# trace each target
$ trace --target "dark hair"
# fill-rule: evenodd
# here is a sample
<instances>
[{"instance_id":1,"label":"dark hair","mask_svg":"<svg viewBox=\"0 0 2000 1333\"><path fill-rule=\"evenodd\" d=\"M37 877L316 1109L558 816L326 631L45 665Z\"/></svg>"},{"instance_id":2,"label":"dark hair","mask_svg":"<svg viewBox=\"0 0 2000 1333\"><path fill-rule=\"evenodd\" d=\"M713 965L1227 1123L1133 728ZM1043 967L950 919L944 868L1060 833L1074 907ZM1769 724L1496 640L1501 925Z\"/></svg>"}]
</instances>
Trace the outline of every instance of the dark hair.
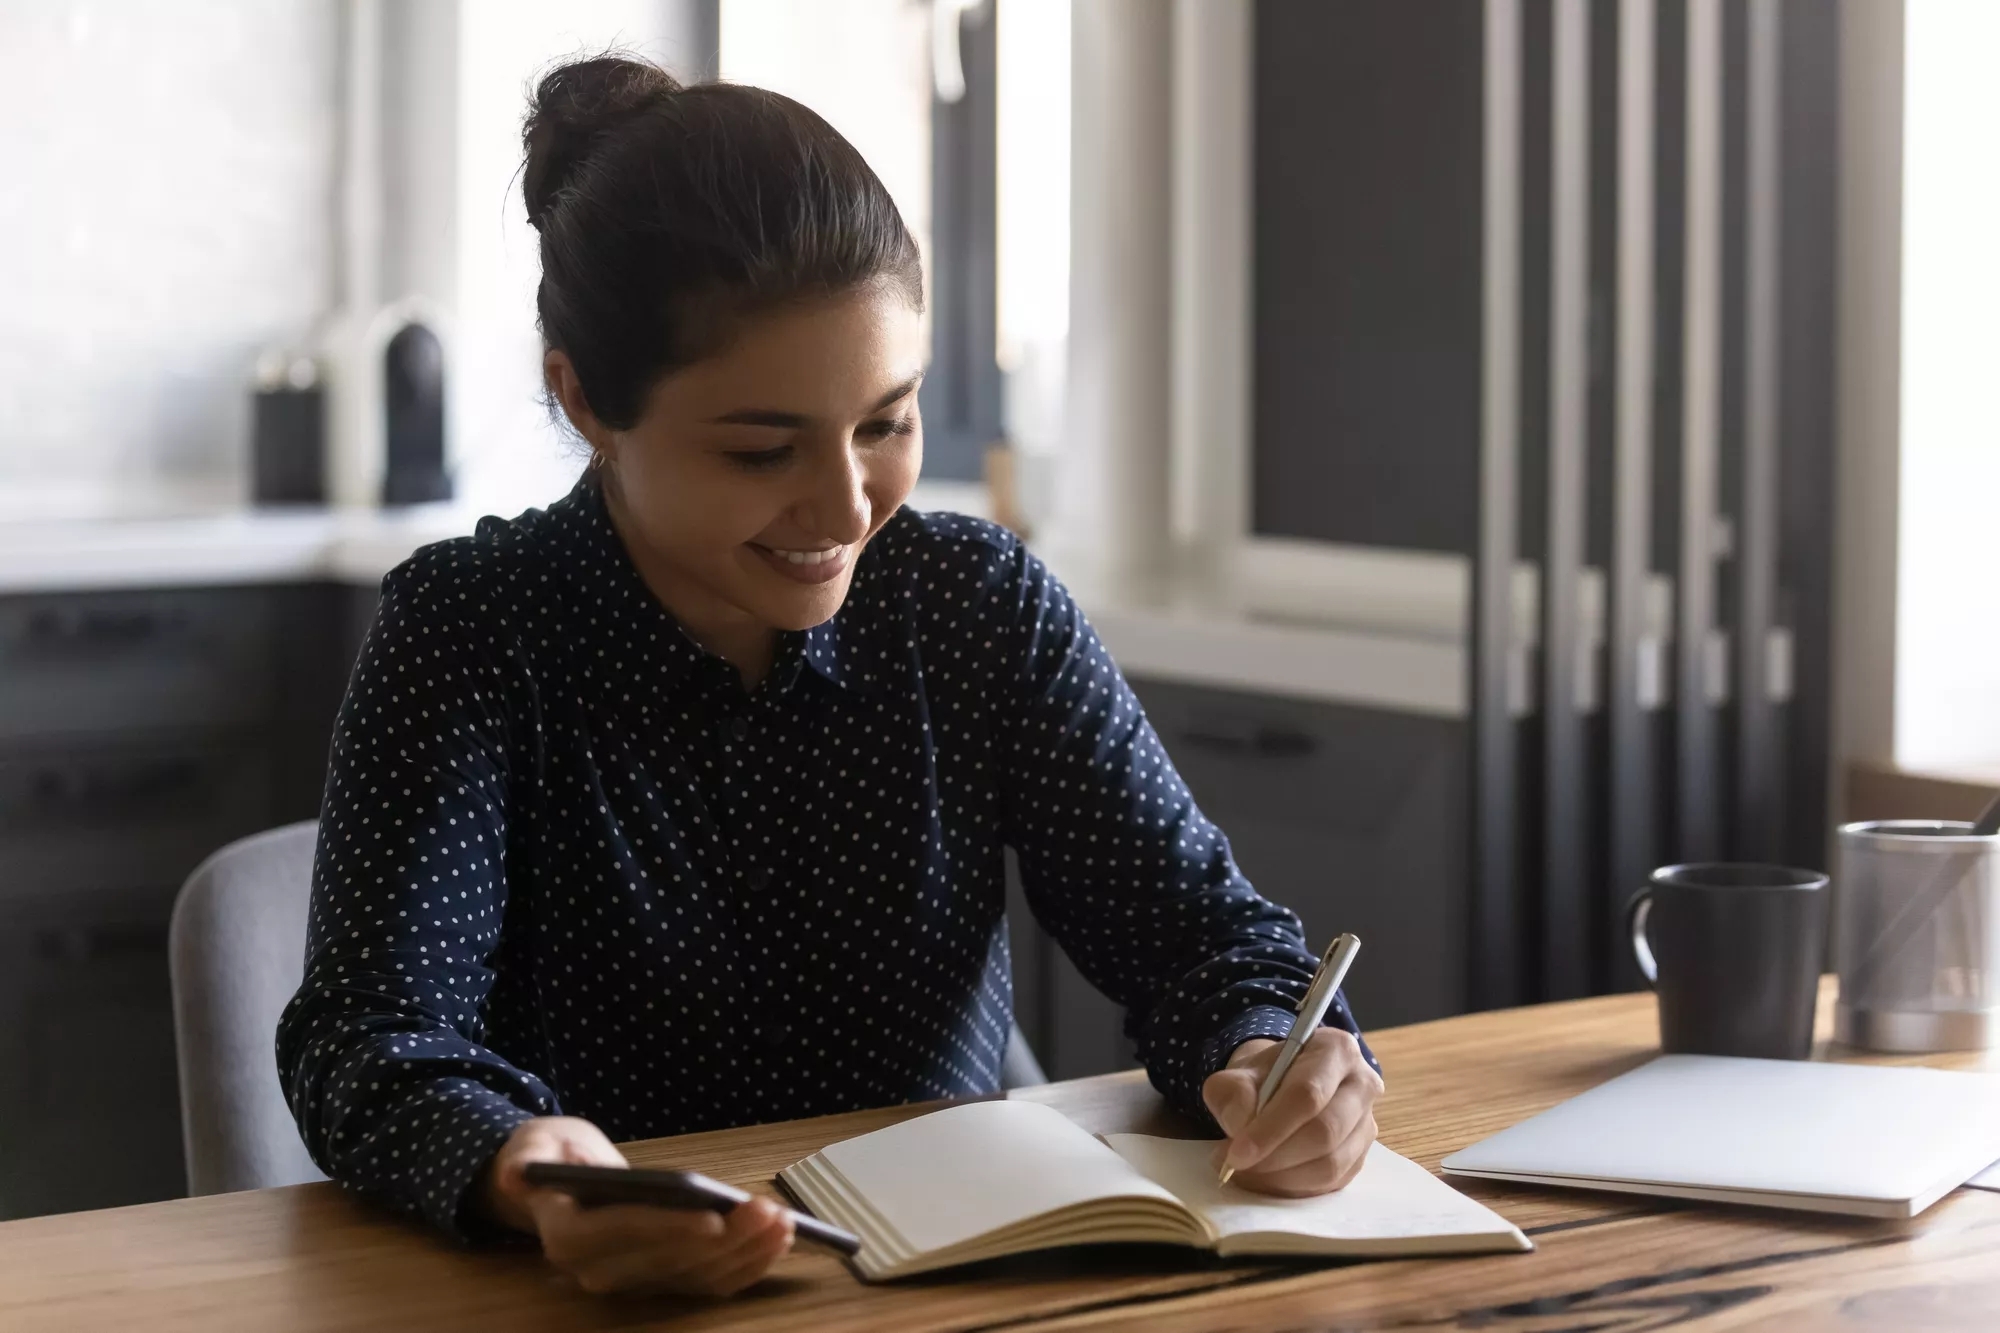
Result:
<instances>
[{"instance_id":1,"label":"dark hair","mask_svg":"<svg viewBox=\"0 0 2000 1333\"><path fill-rule=\"evenodd\" d=\"M879 280L894 282L920 310L923 297L919 252L890 195L857 151L821 117L797 102L764 89L719 83L684 86L650 61L609 55L565 64L540 79L524 127L524 192L530 224L539 232L542 272L536 303L546 345L568 354L593 414L613 428L627 428L641 416L647 394L660 377L721 349L745 317L796 301L846 292Z\"/></svg>"}]
</instances>

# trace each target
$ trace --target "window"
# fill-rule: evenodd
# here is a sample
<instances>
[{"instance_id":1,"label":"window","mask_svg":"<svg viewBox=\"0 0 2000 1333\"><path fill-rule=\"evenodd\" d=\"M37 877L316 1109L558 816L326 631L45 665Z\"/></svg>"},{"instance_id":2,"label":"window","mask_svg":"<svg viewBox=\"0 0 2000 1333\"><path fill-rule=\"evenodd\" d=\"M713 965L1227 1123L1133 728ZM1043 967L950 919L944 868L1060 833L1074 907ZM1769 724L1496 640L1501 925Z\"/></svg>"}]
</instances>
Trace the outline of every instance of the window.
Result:
<instances>
[{"instance_id":1,"label":"window","mask_svg":"<svg viewBox=\"0 0 2000 1333\"><path fill-rule=\"evenodd\" d=\"M1000 434L998 371L993 358L993 52L990 4L969 7L958 0L841 0L721 0L720 66L723 79L771 88L812 107L854 144L889 189L923 254L932 357L922 395L926 443L925 478L964 481L979 476L981 450ZM953 25L955 32L941 36L935 25Z\"/></svg>"},{"instance_id":2,"label":"window","mask_svg":"<svg viewBox=\"0 0 2000 1333\"><path fill-rule=\"evenodd\" d=\"M570 488L583 462L576 444L550 419L542 398L542 348L534 311L540 253L520 195L521 124L535 79L555 62L616 47L645 54L686 76L699 71L680 35L664 28L655 0L566 0L558 6L535 0L485 0L457 7L456 250L450 421L460 494L473 507L506 513L552 501Z\"/></svg>"},{"instance_id":3,"label":"window","mask_svg":"<svg viewBox=\"0 0 2000 1333\"><path fill-rule=\"evenodd\" d=\"M859 149L896 200L924 255L933 356L924 391L926 463L919 504L979 510L983 449L1005 435L1035 450L1052 449L1059 426L1068 307L1069 0L699 0L677 7L650 0L571 0L557 7L525 0L485 0L459 8L456 325L453 430L462 491L473 503L497 509L543 502L567 486L579 460L543 410L533 306L537 253L518 198L519 123L533 78L554 61L616 45L649 55L688 77L704 77L708 50L722 78L777 90L814 108ZM939 40L937 23L952 24L958 43ZM682 9L701 21L667 24Z\"/></svg>"}]
</instances>

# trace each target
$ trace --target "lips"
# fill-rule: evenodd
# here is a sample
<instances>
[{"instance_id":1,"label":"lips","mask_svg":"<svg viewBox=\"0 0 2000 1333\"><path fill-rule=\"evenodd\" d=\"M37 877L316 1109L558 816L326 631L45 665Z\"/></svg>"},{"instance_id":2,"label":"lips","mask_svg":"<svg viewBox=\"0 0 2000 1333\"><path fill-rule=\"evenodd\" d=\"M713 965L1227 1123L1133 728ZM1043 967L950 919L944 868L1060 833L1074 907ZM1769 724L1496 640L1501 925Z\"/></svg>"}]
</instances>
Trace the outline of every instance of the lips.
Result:
<instances>
[{"instance_id":1,"label":"lips","mask_svg":"<svg viewBox=\"0 0 2000 1333\"><path fill-rule=\"evenodd\" d=\"M830 581L845 571L851 558L852 547L843 545L817 548L777 548L749 542L750 547L776 572L792 580L806 584L818 584Z\"/></svg>"}]
</instances>

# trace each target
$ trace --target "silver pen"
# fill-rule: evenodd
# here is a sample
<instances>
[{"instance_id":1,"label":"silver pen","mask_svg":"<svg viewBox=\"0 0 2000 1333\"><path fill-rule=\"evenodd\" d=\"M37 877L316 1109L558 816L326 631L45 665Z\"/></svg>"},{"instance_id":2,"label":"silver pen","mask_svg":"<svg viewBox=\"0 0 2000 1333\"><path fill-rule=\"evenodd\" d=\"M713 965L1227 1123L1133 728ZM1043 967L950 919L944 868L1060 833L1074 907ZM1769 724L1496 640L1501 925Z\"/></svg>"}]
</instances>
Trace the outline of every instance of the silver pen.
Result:
<instances>
[{"instance_id":1,"label":"silver pen","mask_svg":"<svg viewBox=\"0 0 2000 1333\"><path fill-rule=\"evenodd\" d=\"M1330 943L1299 1006L1290 1031L1259 1088L1253 1116L1263 1110L1277 1090L1286 1073L1312 1034L1316 1031L1359 950L1361 943L1357 936L1345 932ZM1220 1183L1227 1184L1233 1176L1233 1168L1224 1164L1219 1175Z\"/></svg>"}]
</instances>

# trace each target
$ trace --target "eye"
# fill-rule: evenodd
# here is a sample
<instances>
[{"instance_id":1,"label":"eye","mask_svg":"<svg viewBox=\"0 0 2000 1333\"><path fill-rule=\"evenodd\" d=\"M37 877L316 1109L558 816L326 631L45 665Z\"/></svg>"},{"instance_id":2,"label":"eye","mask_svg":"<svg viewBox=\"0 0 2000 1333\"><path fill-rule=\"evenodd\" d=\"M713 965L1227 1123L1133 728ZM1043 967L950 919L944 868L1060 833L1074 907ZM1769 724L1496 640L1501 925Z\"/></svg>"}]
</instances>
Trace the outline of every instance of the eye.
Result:
<instances>
[{"instance_id":1,"label":"eye","mask_svg":"<svg viewBox=\"0 0 2000 1333\"><path fill-rule=\"evenodd\" d=\"M763 450L749 451L729 451L725 455L732 465L742 470L752 472L768 471L782 466L791 459L793 452L792 446L786 445Z\"/></svg>"},{"instance_id":2,"label":"eye","mask_svg":"<svg viewBox=\"0 0 2000 1333\"><path fill-rule=\"evenodd\" d=\"M877 439L886 439L913 435L917 425L911 417L901 417L880 419L864 423L857 433L866 438Z\"/></svg>"}]
</instances>

